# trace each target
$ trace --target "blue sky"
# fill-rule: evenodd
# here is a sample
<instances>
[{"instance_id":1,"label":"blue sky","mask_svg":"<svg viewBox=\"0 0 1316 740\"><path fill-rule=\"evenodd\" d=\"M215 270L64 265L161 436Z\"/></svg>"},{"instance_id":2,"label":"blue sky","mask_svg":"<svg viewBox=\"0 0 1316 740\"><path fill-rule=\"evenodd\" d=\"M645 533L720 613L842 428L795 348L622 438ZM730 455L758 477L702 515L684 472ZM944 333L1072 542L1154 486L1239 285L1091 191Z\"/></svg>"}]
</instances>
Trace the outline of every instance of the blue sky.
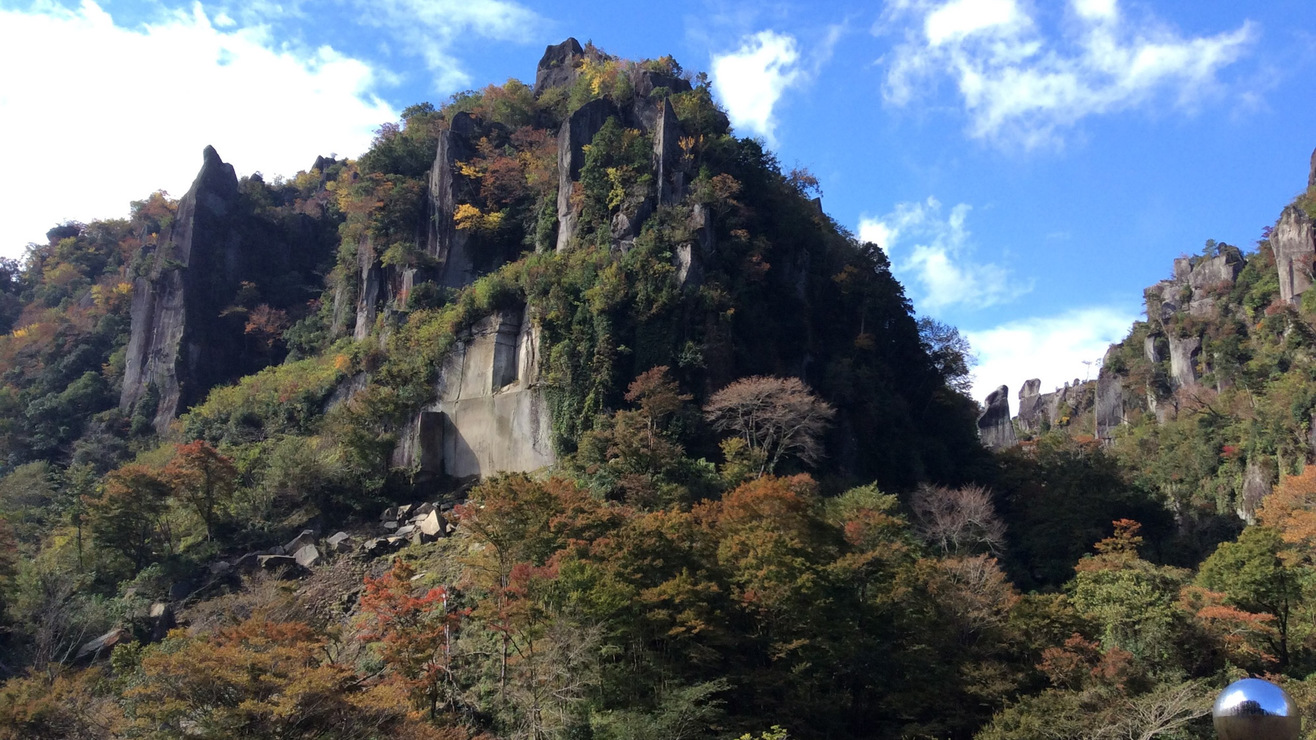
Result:
<instances>
[{"instance_id":1,"label":"blue sky","mask_svg":"<svg viewBox=\"0 0 1316 740\"><path fill-rule=\"evenodd\" d=\"M1309 0L1149 2L1130 0L892 0L868 2L741 2L730 0L647 2L468 0L350 0L226 2L0 0L0 141L9 170L0 181L0 254L16 256L59 220L124 216L128 202L161 188L178 197L187 189L208 143L241 172L290 176L322 154L359 155L377 127L407 105L513 77L531 82L543 47L571 35L629 59L673 54L687 70L708 72L740 135L764 137L785 167L806 166L822 179L825 208L839 223L886 248L918 311L960 327L980 354L974 395L1039 376L1045 390L1091 371L1088 365L1141 314L1141 289L1169 275L1173 257L1198 251L1208 237L1248 248L1304 185L1316 136L1316 4Z\"/></svg>"}]
</instances>

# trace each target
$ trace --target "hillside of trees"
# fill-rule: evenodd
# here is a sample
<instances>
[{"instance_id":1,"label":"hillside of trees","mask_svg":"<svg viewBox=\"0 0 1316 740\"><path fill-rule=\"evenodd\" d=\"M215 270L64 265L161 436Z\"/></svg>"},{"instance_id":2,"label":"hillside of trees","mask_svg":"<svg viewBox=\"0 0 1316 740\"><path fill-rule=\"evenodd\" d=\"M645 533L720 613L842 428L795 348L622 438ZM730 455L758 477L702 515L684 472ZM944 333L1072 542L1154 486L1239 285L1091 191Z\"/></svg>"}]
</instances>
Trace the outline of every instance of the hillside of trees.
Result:
<instances>
[{"instance_id":1,"label":"hillside of trees","mask_svg":"<svg viewBox=\"0 0 1316 740\"><path fill-rule=\"evenodd\" d=\"M533 86L516 80L409 108L357 160L322 159L290 180L243 177L224 200L224 240L264 254L197 296L187 272L204 261L197 190L225 166L212 149L189 196L148 195L125 220L59 224L20 261L0 266L0 738L736 738L1207 738L1214 693L1243 674L1275 677L1308 709L1316 698L1316 473L1301 442L1316 394L1310 348L1316 314L1276 300L1259 271L1235 288L1250 321L1204 326L1215 358L1233 346L1237 380L1161 416L1133 414L1113 441L1097 438L1077 420L1035 431L1023 445L993 454L978 442L967 345L953 327L917 317L880 246L861 242L823 212L819 182L806 170L785 171L760 141L735 137L703 77L666 58L632 63L570 40L547 50ZM526 317L515 331L490 330L495 362L513 335L534 382L495 380L488 407L520 388L543 406L553 464L460 476L433 457L432 424L463 424L449 401L452 358L472 351L492 317ZM1242 520L1219 482L1243 477L1256 449L1277 456L1273 490ZM178 360L167 367L138 365L144 325L174 326ZM226 347L224 366L197 373L182 348L199 336ZM149 316L166 289L186 297L185 326ZM1156 376L1131 355L1110 371Z\"/></svg>"}]
</instances>

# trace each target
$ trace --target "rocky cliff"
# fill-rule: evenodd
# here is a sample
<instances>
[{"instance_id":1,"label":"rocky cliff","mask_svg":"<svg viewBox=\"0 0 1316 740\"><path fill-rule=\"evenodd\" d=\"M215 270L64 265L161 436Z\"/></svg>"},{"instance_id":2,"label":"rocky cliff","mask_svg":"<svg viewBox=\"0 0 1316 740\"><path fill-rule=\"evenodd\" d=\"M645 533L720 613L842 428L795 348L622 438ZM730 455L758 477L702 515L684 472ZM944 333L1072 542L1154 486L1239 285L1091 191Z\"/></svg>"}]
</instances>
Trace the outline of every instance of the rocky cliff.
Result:
<instances>
[{"instance_id":1,"label":"rocky cliff","mask_svg":"<svg viewBox=\"0 0 1316 740\"><path fill-rule=\"evenodd\" d=\"M130 338L127 350L120 408L148 416L157 430L163 430L176 415L203 397L214 386L231 381L278 359L250 338L246 330L250 312L261 305L277 310L300 304L317 292L321 281L315 271L332 252L331 227L304 213L262 214L254 202L266 191L258 176L248 181L244 192L232 166L223 162L213 147L205 147L201 171L179 204L177 214L152 255L146 253L139 277L134 280Z\"/></svg>"},{"instance_id":2,"label":"rocky cliff","mask_svg":"<svg viewBox=\"0 0 1316 740\"><path fill-rule=\"evenodd\" d=\"M551 465L556 459L553 447L551 418L539 385L540 339L530 311L525 307L495 312L472 327L445 358L434 390L437 400L421 409L403 429L391 463L394 467L414 470L422 480L444 475L460 479L500 472L525 472Z\"/></svg>"},{"instance_id":3,"label":"rocky cliff","mask_svg":"<svg viewBox=\"0 0 1316 740\"><path fill-rule=\"evenodd\" d=\"M1215 478L1197 482L1219 497L1215 505L1250 521L1282 470L1296 471L1304 460L1316 460L1316 405L1306 389L1310 382L1305 370L1316 356L1311 311L1303 297L1312 288L1316 235L1310 214L1316 205L1316 152L1305 191L1283 209L1274 225L1265 231L1256 251L1246 256L1236 247L1210 241L1200 254L1175 258L1171 277L1145 289L1146 320L1135 323L1127 339L1109 348L1096 382L1067 385L1056 393L1043 395L1037 380L1026 381L1020 391L1016 429L1028 436L1055 429L1088 430L1107 445L1119 441L1121 427L1140 424L1142 451L1181 444L1188 435L1207 435L1194 443L1212 450L1207 458L1169 462L1147 474L1152 477L1180 465L1195 466L1174 476L1199 475L1206 469L1216 469ZM985 427L983 441L1006 439L997 420ZM1156 430L1184 419L1169 440L1158 440ZM1235 422L1234 415L1242 419L1231 432L1220 431ZM1172 478L1165 484L1173 490L1182 478Z\"/></svg>"}]
</instances>

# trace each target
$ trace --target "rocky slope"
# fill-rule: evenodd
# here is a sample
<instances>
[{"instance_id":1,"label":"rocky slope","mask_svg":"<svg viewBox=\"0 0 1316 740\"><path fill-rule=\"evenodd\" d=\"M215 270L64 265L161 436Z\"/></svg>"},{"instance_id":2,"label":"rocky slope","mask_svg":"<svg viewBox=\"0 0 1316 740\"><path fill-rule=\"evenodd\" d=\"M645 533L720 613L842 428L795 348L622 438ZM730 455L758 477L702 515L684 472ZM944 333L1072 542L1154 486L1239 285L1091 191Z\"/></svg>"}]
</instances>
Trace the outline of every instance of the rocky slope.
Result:
<instances>
[{"instance_id":1,"label":"rocky slope","mask_svg":"<svg viewBox=\"0 0 1316 740\"><path fill-rule=\"evenodd\" d=\"M1055 429L1087 434L1115 447L1153 449L1188 424L1200 427L1208 417L1222 430L1209 445L1224 461L1206 466L1211 477L1227 476L1229 506L1248 519L1280 471L1294 471L1316 456L1316 410L1307 391L1313 365L1311 288L1316 239L1311 215L1316 193L1316 153L1306 192L1285 207L1250 255L1231 245L1209 242L1201 254L1176 258L1171 277L1145 289L1146 320L1135 323L1128 338L1108 350L1096 381L1076 382L1042 395L1039 380L1026 380L1018 392L1019 412L1009 425L990 403L980 422L984 443L998 449L1016 444L1009 434L1017 430L1025 440ZM1280 413L1258 417L1270 404Z\"/></svg>"}]
</instances>

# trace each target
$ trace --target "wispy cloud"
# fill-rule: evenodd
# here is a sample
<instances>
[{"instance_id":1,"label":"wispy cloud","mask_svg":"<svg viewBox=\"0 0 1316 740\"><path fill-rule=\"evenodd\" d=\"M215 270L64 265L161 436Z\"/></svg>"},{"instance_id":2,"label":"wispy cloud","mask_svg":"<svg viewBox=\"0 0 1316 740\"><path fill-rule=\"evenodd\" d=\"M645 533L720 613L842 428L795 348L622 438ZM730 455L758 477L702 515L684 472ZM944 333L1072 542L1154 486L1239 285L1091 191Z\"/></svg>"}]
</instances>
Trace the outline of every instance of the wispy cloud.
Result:
<instances>
[{"instance_id":1,"label":"wispy cloud","mask_svg":"<svg viewBox=\"0 0 1316 740\"><path fill-rule=\"evenodd\" d=\"M41 2L32 11L0 10L0 69L23 71L0 77L0 144L6 152L6 166L23 176L0 178L0 200L7 208L0 222L0 254L19 255L29 241L42 242L44 232L61 220L125 216L130 202L163 187L178 197L186 190L200 165L203 146L211 144L240 171L290 175L311 165L318 154L357 154L368 146L379 123L397 118L397 112L372 94L378 78L372 66L327 47L291 50L271 40L263 28L241 28L231 17L211 18L196 4L191 12L170 12L134 29L122 28L96 3L86 0L76 11Z\"/></svg>"},{"instance_id":2,"label":"wispy cloud","mask_svg":"<svg viewBox=\"0 0 1316 740\"><path fill-rule=\"evenodd\" d=\"M889 0L874 33L897 37L897 45L885 59L884 99L893 106L906 106L945 79L951 80L969 118L968 133L973 137L1026 148L1059 144L1063 133L1086 117L1153 105L1193 111L1225 88L1219 73L1242 57L1260 35L1250 21L1231 31L1201 38L1184 36L1153 16L1128 17L1116 0L1073 0L1063 5L1040 5L1056 9L1056 23L1045 24L1033 5L1014 0Z\"/></svg>"},{"instance_id":3,"label":"wispy cloud","mask_svg":"<svg viewBox=\"0 0 1316 740\"><path fill-rule=\"evenodd\" d=\"M786 90L804 81L806 76L797 42L793 36L768 30L743 38L738 50L713 56L711 66L714 90L726 108L732 123L736 128L762 136L771 144L776 145L774 109Z\"/></svg>"},{"instance_id":4,"label":"wispy cloud","mask_svg":"<svg viewBox=\"0 0 1316 740\"><path fill-rule=\"evenodd\" d=\"M460 40L475 37L485 41L527 42L536 37L536 29L542 28L544 21L538 14L518 3L506 0L349 0L357 10L361 23L386 29L392 38L402 45L404 53L416 55L423 59L434 79L433 88L439 93L449 93L470 85L471 79L452 50Z\"/></svg>"},{"instance_id":5,"label":"wispy cloud","mask_svg":"<svg viewBox=\"0 0 1316 740\"><path fill-rule=\"evenodd\" d=\"M1135 301L1127 305L1091 306L1071 309L1059 315L1034 317L1011 321L985 330L964 332L979 360L974 372L973 396L980 400L1001 385L1009 386L1012 406L1017 408L1017 391L1025 380L1039 378L1044 393L1068 382L1096 377L1097 365L1111 343L1122 340L1140 313Z\"/></svg>"},{"instance_id":6,"label":"wispy cloud","mask_svg":"<svg viewBox=\"0 0 1316 740\"><path fill-rule=\"evenodd\" d=\"M966 204L955 205L947 216L942 217L942 204L930 196L926 201L899 203L892 212L880 217L861 216L858 228L859 239L882 246L892 261L897 276L917 286L914 297L920 311L934 314L946 308L958 306L973 309L980 309L1010 301L1031 290L1033 283L1014 278L1009 270L995 263L974 261L972 235L965 224L972 207Z\"/></svg>"}]
</instances>

